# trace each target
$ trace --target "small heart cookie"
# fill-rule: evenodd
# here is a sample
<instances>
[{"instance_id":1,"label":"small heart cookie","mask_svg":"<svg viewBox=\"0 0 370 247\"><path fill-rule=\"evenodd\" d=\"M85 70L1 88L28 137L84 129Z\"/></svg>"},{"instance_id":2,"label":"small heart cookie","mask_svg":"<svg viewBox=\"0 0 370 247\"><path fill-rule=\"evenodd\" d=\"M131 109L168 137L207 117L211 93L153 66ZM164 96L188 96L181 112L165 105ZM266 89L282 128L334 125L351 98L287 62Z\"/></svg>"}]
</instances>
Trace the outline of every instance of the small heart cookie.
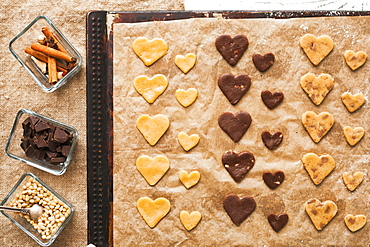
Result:
<instances>
[{"instance_id":1,"label":"small heart cookie","mask_svg":"<svg viewBox=\"0 0 370 247\"><path fill-rule=\"evenodd\" d=\"M306 111L302 116L302 123L308 133L314 142L317 143L327 134L334 124L334 118L331 114L327 112L323 112L318 115L315 112L311 111Z\"/></svg>"},{"instance_id":2,"label":"small heart cookie","mask_svg":"<svg viewBox=\"0 0 370 247\"><path fill-rule=\"evenodd\" d=\"M224 209L227 213L235 225L239 226L245 219L255 211L256 207L256 203L253 197L249 197L247 196L240 198L236 195L229 195L224 198L223 205Z\"/></svg>"},{"instance_id":3,"label":"small heart cookie","mask_svg":"<svg viewBox=\"0 0 370 247\"><path fill-rule=\"evenodd\" d=\"M318 65L332 50L334 48L334 44L332 39L327 35L323 35L316 38L314 35L310 34L306 34L300 38L300 45L303 50L309 59L314 65Z\"/></svg>"},{"instance_id":4,"label":"small heart cookie","mask_svg":"<svg viewBox=\"0 0 370 247\"><path fill-rule=\"evenodd\" d=\"M194 211L189 214L189 212L185 211L181 211L180 214L180 219L184 227L189 231L190 231L197 226L201 219L201 213L198 211Z\"/></svg>"},{"instance_id":5,"label":"small heart cookie","mask_svg":"<svg viewBox=\"0 0 370 247\"><path fill-rule=\"evenodd\" d=\"M233 105L237 104L249 89L251 85L251 80L249 76L245 74L239 74L235 76L231 74L227 73L225 73L220 76L218 80L218 85L222 92L232 105Z\"/></svg>"},{"instance_id":6,"label":"small heart cookie","mask_svg":"<svg viewBox=\"0 0 370 247\"><path fill-rule=\"evenodd\" d=\"M284 180L285 176L284 172L280 171L278 171L273 174L270 172L264 172L263 175L263 179L266 184L269 188L274 189L280 185Z\"/></svg>"},{"instance_id":7,"label":"small heart cookie","mask_svg":"<svg viewBox=\"0 0 370 247\"><path fill-rule=\"evenodd\" d=\"M344 52L344 56L346 63L353 71L357 69L363 65L366 61L367 59L367 55L365 52L361 51L355 52L351 50L348 50Z\"/></svg>"},{"instance_id":8,"label":"small heart cookie","mask_svg":"<svg viewBox=\"0 0 370 247\"><path fill-rule=\"evenodd\" d=\"M162 114L158 114L152 117L146 114L144 114L139 117L136 122L136 125L138 129L150 145L154 146L159 140L170 126L170 122L168 118Z\"/></svg>"},{"instance_id":9,"label":"small heart cookie","mask_svg":"<svg viewBox=\"0 0 370 247\"><path fill-rule=\"evenodd\" d=\"M360 127L355 127L354 129L348 126L346 126L343 128L343 132L346 139L349 145L353 146L355 145L361 140L365 133L364 128Z\"/></svg>"},{"instance_id":10,"label":"small heart cookie","mask_svg":"<svg viewBox=\"0 0 370 247\"><path fill-rule=\"evenodd\" d=\"M365 102L365 98L363 94L364 93L358 93L354 95L353 95L350 93L346 92L342 94L341 98L343 103L346 107L349 112L353 112L355 111L362 106Z\"/></svg>"},{"instance_id":11,"label":"small heart cookie","mask_svg":"<svg viewBox=\"0 0 370 247\"><path fill-rule=\"evenodd\" d=\"M197 171L192 171L189 175L189 173L183 170L179 172L179 178L180 180L187 189L191 188L192 187L198 183L200 179L200 173Z\"/></svg>"},{"instance_id":12,"label":"small heart cookie","mask_svg":"<svg viewBox=\"0 0 370 247\"><path fill-rule=\"evenodd\" d=\"M273 93L267 90L261 92L261 97L264 103L269 109L273 109L279 105L283 100L284 99L284 95L283 93L278 91Z\"/></svg>"},{"instance_id":13,"label":"small heart cookie","mask_svg":"<svg viewBox=\"0 0 370 247\"><path fill-rule=\"evenodd\" d=\"M346 186L349 189L347 190L353 191L360 185L363 180L364 176L363 172L355 172L353 175L347 172L344 172L342 176L343 181Z\"/></svg>"},{"instance_id":14,"label":"small heart cookie","mask_svg":"<svg viewBox=\"0 0 370 247\"><path fill-rule=\"evenodd\" d=\"M134 83L134 87L139 94L143 96L143 97L148 103L152 103L164 92L168 85L168 81L166 77L164 75L158 74L150 78L144 75L139 76L135 78Z\"/></svg>"},{"instance_id":15,"label":"small heart cookie","mask_svg":"<svg viewBox=\"0 0 370 247\"><path fill-rule=\"evenodd\" d=\"M247 151L242 151L244 152L237 153L234 151L226 151L222 156L222 163L227 171L234 180L236 183L240 182L253 167L255 163L255 158L253 154Z\"/></svg>"},{"instance_id":16,"label":"small heart cookie","mask_svg":"<svg viewBox=\"0 0 370 247\"><path fill-rule=\"evenodd\" d=\"M267 131L263 131L261 135L263 142L268 149L273 150L277 148L283 140L283 134L280 132L276 132L272 134L269 134L271 133Z\"/></svg>"},{"instance_id":17,"label":"small heart cookie","mask_svg":"<svg viewBox=\"0 0 370 247\"><path fill-rule=\"evenodd\" d=\"M141 174L150 185L154 185L162 178L169 168L169 161L167 157L162 155L159 155L153 158L150 157L146 155L144 155L137 158L136 163L136 167Z\"/></svg>"},{"instance_id":18,"label":"small heart cookie","mask_svg":"<svg viewBox=\"0 0 370 247\"><path fill-rule=\"evenodd\" d=\"M218 123L221 128L234 142L238 142L242 137L251 125L252 119L249 113L245 111L238 111L238 112L234 114L230 112L225 112L219 116L218 121Z\"/></svg>"},{"instance_id":19,"label":"small heart cookie","mask_svg":"<svg viewBox=\"0 0 370 247\"><path fill-rule=\"evenodd\" d=\"M160 220L166 216L170 210L171 206L171 205L168 199L164 198L157 198L154 202L151 198L147 197L141 197L137 202L137 208L139 212L147 224L152 228L156 226Z\"/></svg>"},{"instance_id":20,"label":"small heart cookie","mask_svg":"<svg viewBox=\"0 0 370 247\"><path fill-rule=\"evenodd\" d=\"M194 103L198 95L198 93L196 89L194 88L190 88L186 90L186 91L182 89L177 89L175 93L176 98L177 100L182 106L187 107Z\"/></svg>"},{"instance_id":21,"label":"small heart cookie","mask_svg":"<svg viewBox=\"0 0 370 247\"><path fill-rule=\"evenodd\" d=\"M304 167L308 173L315 185L317 185L321 183L331 172L335 167L335 161L331 156L326 154L322 155L319 157L317 154L313 153L306 153L302 158L302 162Z\"/></svg>"},{"instance_id":22,"label":"small heart cookie","mask_svg":"<svg viewBox=\"0 0 370 247\"><path fill-rule=\"evenodd\" d=\"M275 57L273 53L267 53L263 55L254 53L256 54L253 54L252 60L254 64L259 71L263 72L267 70L273 65L275 61Z\"/></svg>"},{"instance_id":23,"label":"small heart cookie","mask_svg":"<svg viewBox=\"0 0 370 247\"><path fill-rule=\"evenodd\" d=\"M322 203L317 199L314 198L309 200L305 203L305 209L311 220L317 230L321 230L333 219L337 212L337 205L333 202L329 200Z\"/></svg>"},{"instance_id":24,"label":"small heart cookie","mask_svg":"<svg viewBox=\"0 0 370 247\"><path fill-rule=\"evenodd\" d=\"M232 37L228 35L221 35L216 38L215 43L217 49L226 61L232 66L236 65L248 47L249 43L249 42L246 36L241 34L239 34L233 37Z\"/></svg>"},{"instance_id":25,"label":"small heart cookie","mask_svg":"<svg viewBox=\"0 0 370 247\"><path fill-rule=\"evenodd\" d=\"M354 232L359 230L365 226L367 219L365 215L357 215L355 216L351 214L347 214L344 219L346 225L350 231Z\"/></svg>"},{"instance_id":26,"label":"small heart cookie","mask_svg":"<svg viewBox=\"0 0 370 247\"><path fill-rule=\"evenodd\" d=\"M281 214L277 215L273 214L269 214L271 215L268 215L268 221L275 232L279 232L287 223L289 218L287 214Z\"/></svg>"},{"instance_id":27,"label":"small heart cookie","mask_svg":"<svg viewBox=\"0 0 370 247\"><path fill-rule=\"evenodd\" d=\"M193 134L189 136L189 135L184 132L180 132L178 135L178 140L180 144L186 152L187 151L188 151L196 146L199 142L200 138L198 134Z\"/></svg>"},{"instance_id":28,"label":"small heart cookie","mask_svg":"<svg viewBox=\"0 0 370 247\"><path fill-rule=\"evenodd\" d=\"M186 74L187 73L193 68L196 62L196 55L192 53L189 53L184 56L182 55L177 55L175 58L175 63L180 70L182 70L182 72Z\"/></svg>"},{"instance_id":29,"label":"small heart cookie","mask_svg":"<svg viewBox=\"0 0 370 247\"><path fill-rule=\"evenodd\" d=\"M311 100L315 105L320 105L323 100L333 87L334 85L334 79L330 76L332 75L322 73L317 78L314 74L310 73L308 73L301 77L300 84L302 88L307 94Z\"/></svg>"},{"instance_id":30,"label":"small heart cookie","mask_svg":"<svg viewBox=\"0 0 370 247\"><path fill-rule=\"evenodd\" d=\"M159 59L165 55L168 49L168 47L166 43L163 39L157 38L150 40L144 37L140 37L136 39L135 39L132 45L132 47L136 55L143 61L146 66L149 66L156 62Z\"/></svg>"}]
</instances>

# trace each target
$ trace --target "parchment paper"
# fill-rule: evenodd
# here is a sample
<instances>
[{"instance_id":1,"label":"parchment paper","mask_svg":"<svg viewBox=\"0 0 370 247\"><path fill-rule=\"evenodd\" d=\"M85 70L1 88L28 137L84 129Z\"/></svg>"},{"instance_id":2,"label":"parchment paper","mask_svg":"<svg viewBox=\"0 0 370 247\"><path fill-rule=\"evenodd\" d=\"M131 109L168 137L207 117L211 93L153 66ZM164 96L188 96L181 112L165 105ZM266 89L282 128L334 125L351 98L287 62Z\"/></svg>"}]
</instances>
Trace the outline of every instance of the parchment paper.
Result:
<instances>
[{"instance_id":1,"label":"parchment paper","mask_svg":"<svg viewBox=\"0 0 370 247\"><path fill-rule=\"evenodd\" d=\"M354 113L349 113L341 101L340 95L347 91L352 93L363 92L367 98L369 90L369 61L361 68L354 72L346 65L343 56L345 50L363 50L369 54L370 36L369 17L326 17L328 18L226 20L217 18L129 24L114 24L114 154L113 183L114 195L113 210L114 222L113 233L115 246L316 246L326 245L361 246L369 243L369 224L354 234L345 227L344 218L346 214L363 214L369 216L369 179L368 175L369 145L368 102ZM316 74L329 73L334 77L335 86L320 106L315 106L299 85L300 77L309 72ZM245 34L249 40L249 47L237 65L232 68L219 54L214 45L215 38L222 34ZM299 38L308 32L317 36L325 34L331 36L334 42L334 49L319 66L313 66L299 46ZM228 150L253 152L256 160L255 166L240 183L235 183L221 163L221 155ZM132 41L140 36L165 39L169 47L168 53L151 67L146 67L132 50ZM309 152L330 154L336 161L336 169L318 186L314 185L300 161L303 155ZM237 105L232 106L217 86L217 79L222 73L247 74L252 78L251 88ZM234 113L240 110L248 111L252 117L252 124L240 142L235 143L218 127L217 119L222 112L230 111ZM171 121L170 127L158 143L153 147L148 144L136 127L135 121L142 114L165 114ZM153 230L144 222L136 207L137 200L144 195L151 198L166 197L171 203L171 211ZM335 117L335 124L328 134L317 145L313 142L301 124L301 115L309 109L317 113L328 111ZM135 162L140 155L155 156L165 154L170 159L170 169L155 186L150 186L136 169ZM304 203L311 198L334 201L338 207L338 215L321 231L317 231L304 210ZM169 80L169 87L152 105L148 104L133 88L134 77L141 75L151 76L163 73ZM222 206L223 198L230 194L254 197L258 208L239 226L234 225ZM257 70L252 61L252 53L263 53L274 52L276 59L275 64L263 74ZM176 101L175 92L178 88L187 89L191 87L198 88L198 100L186 109ZM174 63L175 55L194 52L198 59L194 68L185 76ZM284 102L273 110L269 110L263 103L260 96L262 90L281 91L285 94ZM189 232L181 225L179 214L182 210L202 212L202 220L196 228ZM363 126L366 133L360 143L353 147L347 144L341 129L347 125L352 127ZM346 189L341 176L346 171L350 172L361 171L365 173L364 181L353 193ZM200 134L200 144L186 153L177 141L177 135L181 131ZM281 131L285 137L282 143L275 151L268 150L262 142L261 134L265 130L271 132ZM201 173L200 183L188 190L178 180L178 172L184 169L188 171L197 170ZM284 171L286 178L278 188L271 190L263 183L262 175L264 171L274 172L278 170ZM270 213L286 213L290 216L287 225L278 233L274 232L266 219Z\"/></svg>"}]
</instances>

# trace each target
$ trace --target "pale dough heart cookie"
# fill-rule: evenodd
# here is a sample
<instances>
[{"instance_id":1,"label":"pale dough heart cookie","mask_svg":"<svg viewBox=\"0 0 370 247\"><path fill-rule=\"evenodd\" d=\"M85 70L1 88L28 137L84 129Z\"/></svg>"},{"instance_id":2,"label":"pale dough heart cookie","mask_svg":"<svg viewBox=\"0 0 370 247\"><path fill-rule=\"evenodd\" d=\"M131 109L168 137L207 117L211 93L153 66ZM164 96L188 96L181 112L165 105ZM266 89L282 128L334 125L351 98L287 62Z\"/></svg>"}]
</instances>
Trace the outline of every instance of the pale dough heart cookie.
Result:
<instances>
[{"instance_id":1,"label":"pale dough heart cookie","mask_svg":"<svg viewBox=\"0 0 370 247\"><path fill-rule=\"evenodd\" d=\"M315 143L318 143L328 132L334 124L334 118L331 114L327 112L323 112L318 115L315 112L311 111L306 111L302 116L302 123L305 128L312 139Z\"/></svg>"},{"instance_id":2,"label":"pale dough heart cookie","mask_svg":"<svg viewBox=\"0 0 370 247\"><path fill-rule=\"evenodd\" d=\"M177 100L182 106L187 107L194 103L198 95L198 93L196 89L194 88L190 88L185 91L186 90L180 89L176 90L175 95Z\"/></svg>"},{"instance_id":3,"label":"pale dough heart cookie","mask_svg":"<svg viewBox=\"0 0 370 247\"><path fill-rule=\"evenodd\" d=\"M175 58L175 63L178 67L180 69L186 74L187 73L193 68L196 62L196 55L192 53L189 53L184 56L182 55L177 55Z\"/></svg>"},{"instance_id":4,"label":"pale dough heart cookie","mask_svg":"<svg viewBox=\"0 0 370 247\"><path fill-rule=\"evenodd\" d=\"M348 126L346 126L343 128L343 132L346 139L349 145L350 144L352 146L356 145L362 138L364 136L365 132L363 128L362 127L358 127L354 128L354 129Z\"/></svg>"},{"instance_id":5,"label":"pale dough heart cookie","mask_svg":"<svg viewBox=\"0 0 370 247\"><path fill-rule=\"evenodd\" d=\"M200 178L200 173L197 171L192 171L189 175L189 173L183 170L179 172L179 178L180 180L187 189L195 185L199 182Z\"/></svg>"},{"instance_id":6,"label":"pale dough heart cookie","mask_svg":"<svg viewBox=\"0 0 370 247\"><path fill-rule=\"evenodd\" d=\"M154 202L151 198L147 197L141 197L137 202L137 208L139 212L145 221L151 228L155 227L160 220L167 215L170 210L171 205L170 204L169 200L165 198L157 198Z\"/></svg>"},{"instance_id":7,"label":"pale dough heart cookie","mask_svg":"<svg viewBox=\"0 0 370 247\"><path fill-rule=\"evenodd\" d=\"M355 111L362 106L365 102L365 98L363 94L364 93L358 93L354 95L353 95L350 93L346 92L342 94L341 98L343 103L346 107L349 112L353 112Z\"/></svg>"},{"instance_id":8,"label":"pale dough heart cookie","mask_svg":"<svg viewBox=\"0 0 370 247\"><path fill-rule=\"evenodd\" d=\"M170 167L169 165L169 161L167 157L162 155L159 155L153 158L150 157L146 155L144 155L137 158L136 162L136 166L138 170L145 179L150 185L155 185L164 175Z\"/></svg>"},{"instance_id":9,"label":"pale dough heart cookie","mask_svg":"<svg viewBox=\"0 0 370 247\"><path fill-rule=\"evenodd\" d=\"M180 219L184 227L189 231L190 231L197 226L201 219L201 213L197 211L194 211L189 214L189 212L185 211L181 211L180 214Z\"/></svg>"},{"instance_id":10,"label":"pale dough heart cookie","mask_svg":"<svg viewBox=\"0 0 370 247\"><path fill-rule=\"evenodd\" d=\"M156 144L166 131L169 127L170 123L169 119L165 116L161 114L156 115L152 117L146 114L144 114L137 119L136 124L137 127L149 144L153 146Z\"/></svg>"},{"instance_id":11,"label":"pale dough heart cookie","mask_svg":"<svg viewBox=\"0 0 370 247\"><path fill-rule=\"evenodd\" d=\"M332 39L327 35L323 35L316 38L314 35L310 34L305 34L300 40L300 45L303 50L306 54L309 59L314 65L318 65L332 50L334 48L334 44Z\"/></svg>"},{"instance_id":12,"label":"pale dough heart cookie","mask_svg":"<svg viewBox=\"0 0 370 247\"><path fill-rule=\"evenodd\" d=\"M363 65L366 61L367 59L367 55L365 52L361 51L355 52L351 50L348 50L344 52L344 56L346 63L353 71L357 69Z\"/></svg>"},{"instance_id":13,"label":"pale dough heart cookie","mask_svg":"<svg viewBox=\"0 0 370 247\"><path fill-rule=\"evenodd\" d=\"M334 80L331 75L322 73L318 76L313 75L312 73L308 73L301 77L300 84L303 89L308 95L309 97L315 105L320 105L323 100L333 87L334 85Z\"/></svg>"},{"instance_id":14,"label":"pale dough heart cookie","mask_svg":"<svg viewBox=\"0 0 370 247\"><path fill-rule=\"evenodd\" d=\"M144 37L140 37L136 39L135 39L132 45L132 47L136 55L143 61L146 66L150 66L163 56L165 55L168 49L168 47L166 43L163 39L157 38L150 40Z\"/></svg>"},{"instance_id":15,"label":"pale dough heart cookie","mask_svg":"<svg viewBox=\"0 0 370 247\"><path fill-rule=\"evenodd\" d=\"M308 173L315 185L317 185L321 183L330 173L335 167L335 161L331 156L326 154L322 155L319 157L317 154L313 153L306 153L302 158L302 162L304 167Z\"/></svg>"},{"instance_id":16,"label":"pale dough heart cookie","mask_svg":"<svg viewBox=\"0 0 370 247\"><path fill-rule=\"evenodd\" d=\"M363 180L364 175L363 172L355 172L353 175L347 172L344 172L342 176L344 183L346 186L350 191L354 191L361 183Z\"/></svg>"},{"instance_id":17,"label":"pale dough heart cookie","mask_svg":"<svg viewBox=\"0 0 370 247\"><path fill-rule=\"evenodd\" d=\"M190 135L190 136L184 132L180 132L178 135L178 140L180 144L186 152L193 148L198 144L200 139L199 135L195 134Z\"/></svg>"},{"instance_id":18,"label":"pale dough heart cookie","mask_svg":"<svg viewBox=\"0 0 370 247\"><path fill-rule=\"evenodd\" d=\"M365 215L357 215L355 216L351 214L347 214L344 219L346 225L350 231L354 232L359 230L365 226L367 219Z\"/></svg>"},{"instance_id":19,"label":"pale dough heart cookie","mask_svg":"<svg viewBox=\"0 0 370 247\"><path fill-rule=\"evenodd\" d=\"M311 220L317 230L321 230L333 219L337 212L337 206L334 202L330 201L329 200L322 203L317 199L314 198L309 200L305 203L305 209Z\"/></svg>"},{"instance_id":20,"label":"pale dough heart cookie","mask_svg":"<svg viewBox=\"0 0 370 247\"><path fill-rule=\"evenodd\" d=\"M168 81L166 77L165 76L161 74L157 74L150 78L144 75L139 76L135 78L134 83L134 87L140 95L142 95L145 100L149 103L152 103L164 92L168 85Z\"/></svg>"}]
</instances>

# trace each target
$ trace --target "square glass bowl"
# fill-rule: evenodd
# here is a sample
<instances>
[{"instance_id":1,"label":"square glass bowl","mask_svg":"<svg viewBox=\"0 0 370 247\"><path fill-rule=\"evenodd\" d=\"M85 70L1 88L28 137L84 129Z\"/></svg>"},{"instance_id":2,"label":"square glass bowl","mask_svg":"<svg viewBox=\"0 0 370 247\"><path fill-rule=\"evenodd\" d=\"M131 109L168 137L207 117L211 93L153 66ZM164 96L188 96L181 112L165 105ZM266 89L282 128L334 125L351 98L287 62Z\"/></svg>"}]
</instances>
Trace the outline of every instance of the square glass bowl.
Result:
<instances>
[{"instance_id":1,"label":"square glass bowl","mask_svg":"<svg viewBox=\"0 0 370 247\"><path fill-rule=\"evenodd\" d=\"M42 170L50 173L54 175L62 175L66 170L72 158L72 155L77 142L78 136L78 132L74 127L64 124L60 122L41 115L32 111L25 109L20 109L17 114L5 149L6 154L11 157L15 159ZM24 151L21 146L21 141L23 137L23 128L22 123L30 116L36 117L45 122L51 124L69 132L71 134L73 134L73 138L71 141L70 149L67 156L65 162L56 163L52 163L46 160L41 160L34 157L28 157Z\"/></svg>"},{"instance_id":2,"label":"square glass bowl","mask_svg":"<svg viewBox=\"0 0 370 247\"><path fill-rule=\"evenodd\" d=\"M50 246L55 240L65 227L68 222L73 216L75 210L73 206L67 201L47 185L32 173L24 173L19 180L10 192L0 204L1 206L5 206L10 207L11 203L16 200L17 194L20 194L31 178L32 178L40 184L59 200L70 208L70 213L58 228L54 234L52 234L50 239L43 239L41 234L23 217L18 214L11 212L1 211L2 214L38 243L42 246Z\"/></svg>"},{"instance_id":3,"label":"square glass bowl","mask_svg":"<svg viewBox=\"0 0 370 247\"><path fill-rule=\"evenodd\" d=\"M41 88L45 92L52 92L64 85L64 84L80 70L82 63L82 57L78 52L59 30L58 30L50 20L50 19L45 16L39 16L34 20L10 42L9 47L10 51L26 70ZM47 76L43 74L41 70L31 58L32 57L25 52L25 47L30 47L32 43L37 43L37 38L41 35L43 35L42 31L42 27L48 27L53 34L69 55L77 59L74 67L60 80L56 84L52 85L50 84Z\"/></svg>"}]
</instances>

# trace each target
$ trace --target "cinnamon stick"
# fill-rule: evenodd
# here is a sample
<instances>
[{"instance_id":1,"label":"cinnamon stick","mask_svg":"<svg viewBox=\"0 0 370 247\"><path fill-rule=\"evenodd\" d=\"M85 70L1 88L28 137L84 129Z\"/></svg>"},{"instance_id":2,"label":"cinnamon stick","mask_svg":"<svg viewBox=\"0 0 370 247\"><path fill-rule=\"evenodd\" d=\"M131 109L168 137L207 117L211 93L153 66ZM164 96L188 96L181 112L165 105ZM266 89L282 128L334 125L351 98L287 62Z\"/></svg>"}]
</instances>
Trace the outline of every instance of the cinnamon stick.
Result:
<instances>
[{"instance_id":1,"label":"cinnamon stick","mask_svg":"<svg viewBox=\"0 0 370 247\"><path fill-rule=\"evenodd\" d=\"M76 62L77 59L67 54L47 46L36 43L32 43L31 46L31 48L35 50L45 54L45 55L60 59L70 63Z\"/></svg>"},{"instance_id":2,"label":"cinnamon stick","mask_svg":"<svg viewBox=\"0 0 370 247\"><path fill-rule=\"evenodd\" d=\"M48 56L40 52L36 51L29 47L26 47L25 50L26 53L32 56L33 56L39 60L43 62L48 63ZM60 71L67 73L68 71L68 67L62 63L61 63L57 61L56 63L57 65L57 69Z\"/></svg>"},{"instance_id":3,"label":"cinnamon stick","mask_svg":"<svg viewBox=\"0 0 370 247\"><path fill-rule=\"evenodd\" d=\"M48 69L49 83L52 85L56 84L58 80L57 69L56 63L56 59L52 57L48 57Z\"/></svg>"},{"instance_id":4,"label":"cinnamon stick","mask_svg":"<svg viewBox=\"0 0 370 247\"><path fill-rule=\"evenodd\" d=\"M48 41L51 45L52 47L54 46L60 51L67 54L66 50L64 48L57 39L53 33L52 33L48 27L42 27L42 31L43 33L46 37Z\"/></svg>"}]
</instances>

